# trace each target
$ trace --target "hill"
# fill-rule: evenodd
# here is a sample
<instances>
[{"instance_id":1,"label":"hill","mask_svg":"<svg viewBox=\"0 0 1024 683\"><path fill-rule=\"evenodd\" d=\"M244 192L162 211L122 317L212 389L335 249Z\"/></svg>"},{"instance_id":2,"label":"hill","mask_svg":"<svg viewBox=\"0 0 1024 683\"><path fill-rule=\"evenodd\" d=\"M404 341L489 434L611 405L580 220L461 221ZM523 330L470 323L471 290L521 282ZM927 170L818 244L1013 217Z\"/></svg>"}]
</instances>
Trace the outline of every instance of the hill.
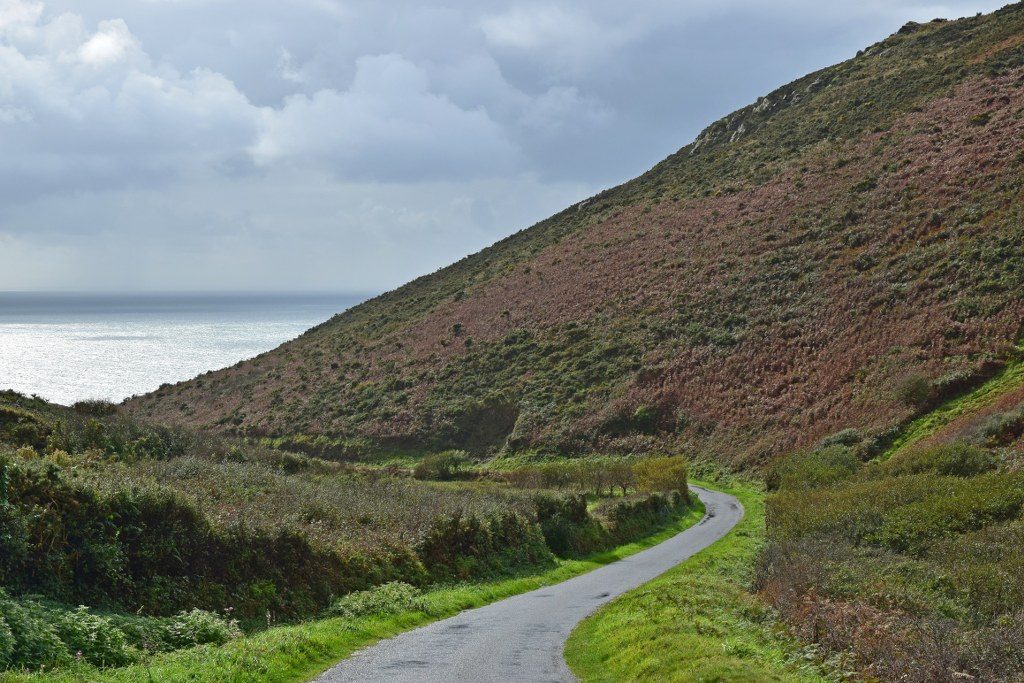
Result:
<instances>
[{"instance_id":1,"label":"hill","mask_svg":"<svg viewBox=\"0 0 1024 683\"><path fill-rule=\"evenodd\" d=\"M464 448L479 454L507 450L634 452L661 449L701 449L739 467L812 443L848 425L858 425L883 448L887 435L922 407L992 376L1021 332L1024 319L1024 226L1021 197L1024 147L1024 6L1017 3L989 16L909 25L848 61L805 76L712 125L695 140L638 178L587 200L442 270L360 305L265 355L126 402L130 411L152 421L251 436L279 437L308 451L352 458L390 452Z\"/></svg>"}]
</instances>

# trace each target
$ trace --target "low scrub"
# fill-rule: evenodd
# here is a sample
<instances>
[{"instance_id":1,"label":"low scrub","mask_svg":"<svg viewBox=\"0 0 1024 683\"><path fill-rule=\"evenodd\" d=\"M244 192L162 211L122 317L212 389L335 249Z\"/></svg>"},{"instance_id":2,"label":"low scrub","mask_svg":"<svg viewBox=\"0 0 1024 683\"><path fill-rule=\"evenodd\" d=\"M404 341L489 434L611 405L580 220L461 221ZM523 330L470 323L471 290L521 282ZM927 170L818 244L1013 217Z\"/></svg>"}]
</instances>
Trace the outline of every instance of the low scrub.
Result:
<instances>
[{"instance_id":1,"label":"low scrub","mask_svg":"<svg viewBox=\"0 0 1024 683\"><path fill-rule=\"evenodd\" d=\"M401 582L391 582L369 590L353 592L334 601L327 611L327 615L351 619L373 615L383 615L415 610L421 607L421 590L409 584Z\"/></svg>"},{"instance_id":2,"label":"low scrub","mask_svg":"<svg viewBox=\"0 0 1024 683\"><path fill-rule=\"evenodd\" d=\"M778 463L769 479L775 492L767 501L768 546L761 555L757 589L788 619L798 634L872 679L909 681L1018 680L1024 675L1024 613L1021 609L1024 581L1024 474L1012 466L1013 459L998 448L982 448L978 440L905 448L886 461L861 464L848 448L832 446Z\"/></svg>"}]
</instances>

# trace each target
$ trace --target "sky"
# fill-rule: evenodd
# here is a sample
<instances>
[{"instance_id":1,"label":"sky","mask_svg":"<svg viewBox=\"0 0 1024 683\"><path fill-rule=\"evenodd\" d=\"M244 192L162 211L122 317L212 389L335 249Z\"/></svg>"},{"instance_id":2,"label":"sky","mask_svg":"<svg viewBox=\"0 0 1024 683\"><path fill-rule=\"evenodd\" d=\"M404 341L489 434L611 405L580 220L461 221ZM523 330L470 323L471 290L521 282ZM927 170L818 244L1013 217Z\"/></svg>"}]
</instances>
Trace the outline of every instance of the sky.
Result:
<instances>
[{"instance_id":1,"label":"sky","mask_svg":"<svg viewBox=\"0 0 1024 683\"><path fill-rule=\"evenodd\" d=\"M176 291L181 290L383 291L443 266L597 192L636 176L693 139L706 125L792 79L847 58L908 22L997 10L1006 0L587 0L507 1L427 0L0 0L0 290Z\"/></svg>"}]
</instances>

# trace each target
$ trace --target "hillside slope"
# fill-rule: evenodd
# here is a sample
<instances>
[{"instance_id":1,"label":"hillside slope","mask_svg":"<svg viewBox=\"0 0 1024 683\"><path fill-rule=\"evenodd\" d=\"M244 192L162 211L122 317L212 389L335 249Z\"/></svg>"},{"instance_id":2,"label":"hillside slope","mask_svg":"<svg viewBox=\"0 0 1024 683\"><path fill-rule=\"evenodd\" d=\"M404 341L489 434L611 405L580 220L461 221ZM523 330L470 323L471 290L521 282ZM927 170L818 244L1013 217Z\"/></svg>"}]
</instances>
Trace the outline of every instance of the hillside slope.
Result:
<instances>
[{"instance_id":1,"label":"hillside slope","mask_svg":"<svg viewBox=\"0 0 1024 683\"><path fill-rule=\"evenodd\" d=\"M869 461L857 429L845 430L843 438L782 460L769 473L768 482L774 491L767 501L767 547L759 559L756 588L788 620L799 638L816 643L821 654L842 657L845 670L859 671L869 680L920 682L1024 681L1024 388L1024 354L1018 353L999 374L978 388L946 402L906 426L888 451Z\"/></svg>"},{"instance_id":2,"label":"hillside slope","mask_svg":"<svg viewBox=\"0 0 1024 683\"><path fill-rule=\"evenodd\" d=\"M736 465L809 443L852 423L883 433L916 410L896 388L916 375L952 387L990 370L1020 333L1024 314L1024 227L1021 196L1024 161L1024 6L1016 4L994 14L952 22L912 24L846 62L797 80L709 127L698 139L635 180L582 202L473 256L341 314L290 343L253 360L128 401L128 409L148 419L252 435L283 436L352 458L383 448L418 451L460 446L481 453L505 447L569 451L710 448Z\"/></svg>"}]
</instances>

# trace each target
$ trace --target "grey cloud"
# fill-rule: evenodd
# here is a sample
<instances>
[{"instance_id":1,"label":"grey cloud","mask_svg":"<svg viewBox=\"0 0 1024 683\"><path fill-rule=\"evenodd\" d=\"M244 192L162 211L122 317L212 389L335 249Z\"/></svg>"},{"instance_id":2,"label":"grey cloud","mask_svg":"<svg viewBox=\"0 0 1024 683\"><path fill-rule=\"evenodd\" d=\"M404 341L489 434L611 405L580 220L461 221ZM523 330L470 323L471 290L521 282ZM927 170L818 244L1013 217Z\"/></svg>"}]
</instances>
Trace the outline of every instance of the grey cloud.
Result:
<instances>
[{"instance_id":1,"label":"grey cloud","mask_svg":"<svg viewBox=\"0 0 1024 683\"><path fill-rule=\"evenodd\" d=\"M363 289L393 285L472 251L603 187L636 175L690 140L708 123L794 77L840 60L896 29L904 22L993 10L1000 0L855 0L822 3L818 0L553 0L446 0L292 0L0 0L0 287L348 287Z\"/></svg>"}]
</instances>

